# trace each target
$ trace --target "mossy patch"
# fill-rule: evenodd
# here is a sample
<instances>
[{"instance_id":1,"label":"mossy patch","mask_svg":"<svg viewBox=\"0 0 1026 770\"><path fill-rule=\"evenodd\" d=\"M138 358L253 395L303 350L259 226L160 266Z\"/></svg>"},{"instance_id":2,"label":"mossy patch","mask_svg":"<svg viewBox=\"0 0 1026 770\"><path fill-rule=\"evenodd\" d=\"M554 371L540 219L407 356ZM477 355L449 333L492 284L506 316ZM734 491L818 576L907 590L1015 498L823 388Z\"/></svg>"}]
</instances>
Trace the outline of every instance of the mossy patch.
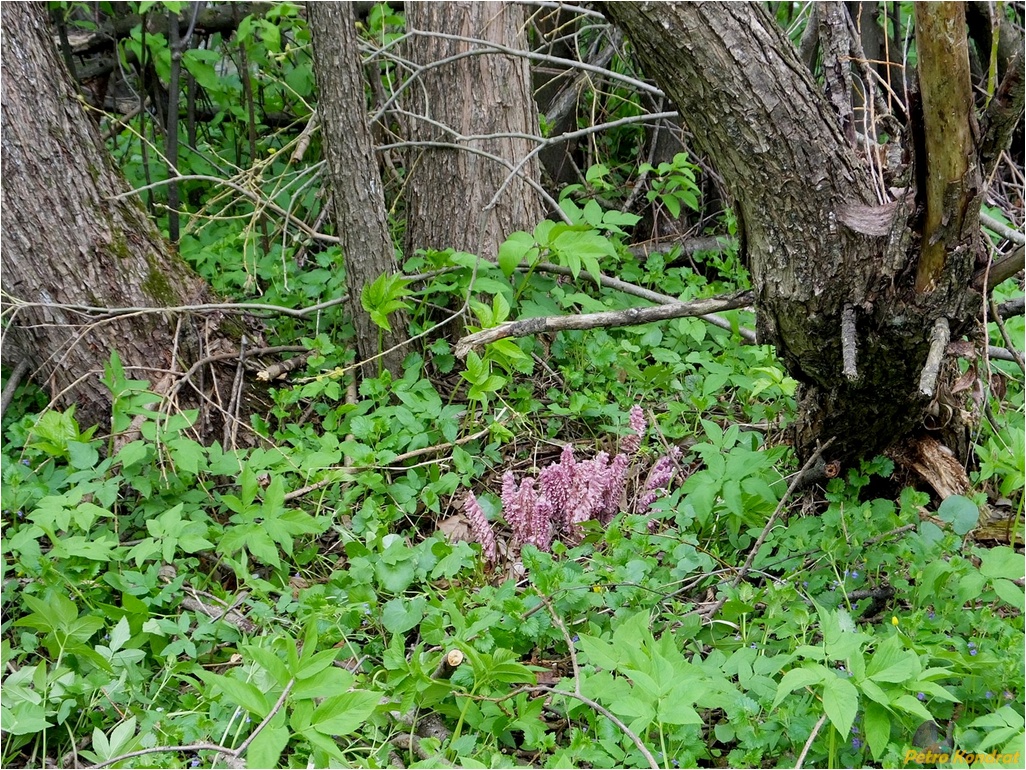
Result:
<instances>
[{"instance_id":1,"label":"mossy patch","mask_svg":"<svg viewBox=\"0 0 1026 770\"><path fill-rule=\"evenodd\" d=\"M155 259L151 255L147 255L148 270L146 276L141 285L142 290L160 306L171 306L179 303L179 297L168 278L161 270Z\"/></svg>"}]
</instances>

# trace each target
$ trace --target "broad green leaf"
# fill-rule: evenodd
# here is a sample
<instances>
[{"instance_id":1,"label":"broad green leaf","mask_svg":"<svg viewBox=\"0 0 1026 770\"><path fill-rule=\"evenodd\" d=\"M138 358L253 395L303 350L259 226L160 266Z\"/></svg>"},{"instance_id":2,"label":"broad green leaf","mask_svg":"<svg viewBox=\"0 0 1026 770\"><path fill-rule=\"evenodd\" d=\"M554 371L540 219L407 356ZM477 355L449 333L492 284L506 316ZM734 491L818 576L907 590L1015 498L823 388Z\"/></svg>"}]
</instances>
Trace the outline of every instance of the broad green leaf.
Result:
<instances>
[{"instance_id":1,"label":"broad green leaf","mask_svg":"<svg viewBox=\"0 0 1026 770\"><path fill-rule=\"evenodd\" d=\"M534 238L530 233L518 231L510 234L504 242L499 246L497 259L499 267L508 278L536 246Z\"/></svg>"},{"instance_id":2,"label":"broad green leaf","mask_svg":"<svg viewBox=\"0 0 1026 770\"><path fill-rule=\"evenodd\" d=\"M354 690L343 694L325 699L314 711L311 718L311 725L319 734L335 736L344 736L355 732L368 718L381 701L381 694L373 691Z\"/></svg>"},{"instance_id":3,"label":"broad green leaf","mask_svg":"<svg viewBox=\"0 0 1026 770\"><path fill-rule=\"evenodd\" d=\"M1004 579L998 579L993 581L993 588L1000 599L1019 611L1026 610L1026 594L1023 589L1010 580Z\"/></svg>"},{"instance_id":4,"label":"broad green leaf","mask_svg":"<svg viewBox=\"0 0 1026 770\"><path fill-rule=\"evenodd\" d=\"M868 701L863 704L864 713L863 720L863 728L865 732L867 742L874 760L879 760L884 753L890 739L891 725L891 719L888 710L878 703Z\"/></svg>"},{"instance_id":5,"label":"broad green leaf","mask_svg":"<svg viewBox=\"0 0 1026 770\"><path fill-rule=\"evenodd\" d=\"M334 663L338 652L333 648L316 652L308 656L306 648L304 648L304 653L300 661L295 674L298 679L307 679L319 674Z\"/></svg>"},{"instance_id":6,"label":"broad green leaf","mask_svg":"<svg viewBox=\"0 0 1026 770\"><path fill-rule=\"evenodd\" d=\"M616 670L621 662L621 658L616 648L610 643L592 636L580 635L577 643L582 652L586 654L594 666L611 671Z\"/></svg>"},{"instance_id":7,"label":"broad green leaf","mask_svg":"<svg viewBox=\"0 0 1026 770\"><path fill-rule=\"evenodd\" d=\"M251 683L242 681L232 677L199 670L196 675L210 687L223 693L229 701L245 709L259 718L265 717L271 708L266 695Z\"/></svg>"},{"instance_id":8,"label":"broad green leaf","mask_svg":"<svg viewBox=\"0 0 1026 770\"><path fill-rule=\"evenodd\" d=\"M859 704L858 692L852 683L847 680L835 676L826 679L823 685L823 705L828 718L841 735L846 738L849 734L857 712Z\"/></svg>"},{"instance_id":9,"label":"broad green leaf","mask_svg":"<svg viewBox=\"0 0 1026 770\"><path fill-rule=\"evenodd\" d=\"M291 736L290 732L287 726L284 712L279 710L272 719L251 742L246 752L246 766L253 768L271 768L278 767L281 754L287 745Z\"/></svg>"},{"instance_id":10,"label":"broad green leaf","mask_svg":"<svg viewBox=\"0 0 1026 770\"><path fill-rule=\"evenodd\" d=\"M401 634L417 626L422 620L427 601L422 595L409 600L399 597L386 602L382 610L382 623L386 630L393 634Z\"/></svg>"},{"instance_id":11,"label":"broad green leaf","mask_svg":"<svg viewBox=\"0 0 1026 770\"><path fill-rule=\"evenodd\" d=\"M777 692L772 705L774 709L791 693L798 689L818 685L827 677L834 675L826 668L818 663L805 667L792 669L783 676L777 688Z\"/></svg>"},{"instance_id":12,"label":"broad green leaf","mask_svg":"<svg viewBox=\"0 0 1026 770\"><path fill-rule=\"evenodd\" d=\"M289 671L284 662L271 651L253 644L243 644L238 647L245 657L250 658L266 670L281 687L285 686L291 678Z\"/></svg>"},{"instance_id":13,"label":"broad green leaf","mask_svg":"<svg viewBox=\"0 0 1026 770\"><path fill-rule=\"evenodd\" d=\"M352 674L341 668L333 666L311 677L297 680L290 694L290 699L294 701L303 699L326 698L346 692L353 686L354 678Z\"/></svg>"},{"instance_id":14,"label":"broad green leaf","mask_svg":"<svg viewBox=\"0 0 1026 770\"><path fill-rule=\"evenodd\" d=\"M979 518L979 507L966 497L959 495L949 495L941 504L938 509L938 516L943 520L951 524L953 531L960 536L966 534L976 526Z\"/></svg>"},{"instance_id":15,"label":"broad green leaf","mask_svg":"<svg viewBox=\"0 0 1026 770\"><path fill-rule=\"evenodd\" d=\"M131 637L130 625L127 616L123 616L110 632L110 638L108 644L111 651L115 651L120 650Z\"/></svg>"},{"instance_id":16,"label":"broad green leaf","mask_svg":"<svg viewBox=\"0 0 1026 770\"><path fill-rule=\"evenodd\" d=\"M1006 546L998 546L991 548L975 548L974 552L981 559L980 573L987 577L994 578L1004 578L1010 580L1022 579L1026 570L1026 562L1021 554L1016 552L1013 548Z\"/></svg>"},{"instance_id":17,"label":"broad green leaf","mask_svg":"<svg viewBox=\"0 0 1026 770\"><path fill-rule=\"evenodd\" d=\"M934 718L930 713L917 698L909 694L902 694L892 701L893 706L913 715L918 717L924 721L929 721Z\"/></svg>"}]
</instances>

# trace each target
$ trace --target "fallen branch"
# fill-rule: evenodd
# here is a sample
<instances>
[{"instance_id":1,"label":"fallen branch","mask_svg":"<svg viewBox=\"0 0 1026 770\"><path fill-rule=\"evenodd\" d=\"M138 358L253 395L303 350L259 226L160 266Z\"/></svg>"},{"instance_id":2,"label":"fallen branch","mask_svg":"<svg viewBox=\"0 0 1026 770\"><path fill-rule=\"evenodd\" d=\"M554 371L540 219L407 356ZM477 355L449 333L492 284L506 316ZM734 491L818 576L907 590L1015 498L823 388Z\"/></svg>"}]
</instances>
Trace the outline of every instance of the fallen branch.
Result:
<instances>
[{"instance_id":1,"label":"fallen branch","mask_svg":"<svg viewBox=\"0 0 1026 770\"><path fill-rule=\"evenodd\" d=\"M1026 297L1020 296L1001 303L996 307L996 313L994 317L1004 319L1026 313Z\"/></svg>"},{"instance_id":2,"label":"fallen branch","mask_svg":"<svg viewBox=\"0 0 1026 770\"><path fill-rule=\"evenodd\" d=\"M737 247L737 240L728 235L719 236L701 236L676 240L672 240L655 243L640 243L627 247L631 254L637 257L646 257L650 254L669 254L678 249L680 254L691 255L701 251L722 252Z\"/></svg>"},{"instance_id":3,"label":"fallen branch","mask_svg":"<svg viewBox=\"0 0 1026 770\"><path fill-rule=\"evenodd\" d=\"M714 312L742 308L752 303L752 292L746 291L731 296L660 305L655 307L629 308L623 310L564 316L545 316L504 323L466 336L459 340L455 348L455 355L463 359L472 348L510 337L522 337L549 332L630 326L679 318L700 316Z\"/></svg>"},{"instance_id":4,"label":"fallen branch","mask_svg":"<svg viewBox=\"0 0 1026 770\"><path fill-rule=\"evenodd\" d=\"M974 276L972 284L975 289L982 291L986 287L988 292L1026 267L1026 247L1020 245L1010 254L993 263L978 270Z\"/></svg>"},{"instance_id":5,"label":"fallen branch","mask_svg":"<svg viewBox=\"0 0 1026 770\"><path fill-rule=\"evenodd\" d=\"M681 303L679 299L600 273L597 277L589 272L581 272L578 276L585 276L586 280L590 280L603 287L608 288L645 299L661 305L677 305ZM550 263L539 263L532 268L540 272L569 276L573 277L573 272L569 267ZM706 322L729 331L733 330L731 323L726 319L712 313L697 316ZM757 344L757 339L755 332L743 327L738 327L738 333L747 344Z\"/></svg>"}]
</instances>

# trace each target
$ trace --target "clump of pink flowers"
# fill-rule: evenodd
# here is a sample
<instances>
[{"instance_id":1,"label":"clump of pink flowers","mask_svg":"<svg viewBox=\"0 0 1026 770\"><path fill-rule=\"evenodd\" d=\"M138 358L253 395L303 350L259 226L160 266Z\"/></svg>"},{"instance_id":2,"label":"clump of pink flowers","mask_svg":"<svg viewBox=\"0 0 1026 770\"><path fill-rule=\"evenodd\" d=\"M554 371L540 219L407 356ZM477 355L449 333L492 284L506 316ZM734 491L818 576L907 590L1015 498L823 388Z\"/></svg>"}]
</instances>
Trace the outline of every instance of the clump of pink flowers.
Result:
<instances>
[{"instance_id":1,"label":"clump of pink flowers","mask_svg":"<svg viewBox=\"0 0 1026 770\"><path fill-rule=\"evenodd\" d=\"M507 470L502 479L501 498L504 518L512 530L512 550L517 553L524 544L531 544L543 551L549 551L555 538L574 541L580 537L582 523L593 519L606 524L621 510L628 473L638 454L647 426L643 411L639 406L633 406L629 414L630 432L620 441L620 452L611 458L607 452L599 452L592 459L578 460L571 445L564 446L559 460L541 469L537 479L527 475L518 484L513 473ZM676 446L654 463L633 510L638 513L646 511L657 498L666 492L673 477L681 452ZM484 557L491 564L497 560L496 537L473 493L468 493L464 509L474 537L482 545Z\"/></svg>"}]
</instances>

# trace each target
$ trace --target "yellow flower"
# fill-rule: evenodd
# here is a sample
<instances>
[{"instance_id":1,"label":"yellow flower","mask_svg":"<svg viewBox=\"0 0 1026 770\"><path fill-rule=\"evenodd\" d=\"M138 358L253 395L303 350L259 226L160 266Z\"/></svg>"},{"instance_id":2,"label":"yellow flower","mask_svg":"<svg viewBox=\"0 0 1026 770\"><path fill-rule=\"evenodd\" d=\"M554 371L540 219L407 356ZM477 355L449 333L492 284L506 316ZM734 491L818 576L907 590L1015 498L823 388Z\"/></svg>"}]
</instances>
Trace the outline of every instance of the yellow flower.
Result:
<instances>
[{"instance_id":1,"label":"yellow flower","mask_svg":"<svg viewBox=\"0 0 1026 770\"><path fill-rule=\"evenodd\" d=\"M897 627L899 624L899 620L896 616L892 616L891 622L893 626Z\"/></svg>"}]
</instances>

